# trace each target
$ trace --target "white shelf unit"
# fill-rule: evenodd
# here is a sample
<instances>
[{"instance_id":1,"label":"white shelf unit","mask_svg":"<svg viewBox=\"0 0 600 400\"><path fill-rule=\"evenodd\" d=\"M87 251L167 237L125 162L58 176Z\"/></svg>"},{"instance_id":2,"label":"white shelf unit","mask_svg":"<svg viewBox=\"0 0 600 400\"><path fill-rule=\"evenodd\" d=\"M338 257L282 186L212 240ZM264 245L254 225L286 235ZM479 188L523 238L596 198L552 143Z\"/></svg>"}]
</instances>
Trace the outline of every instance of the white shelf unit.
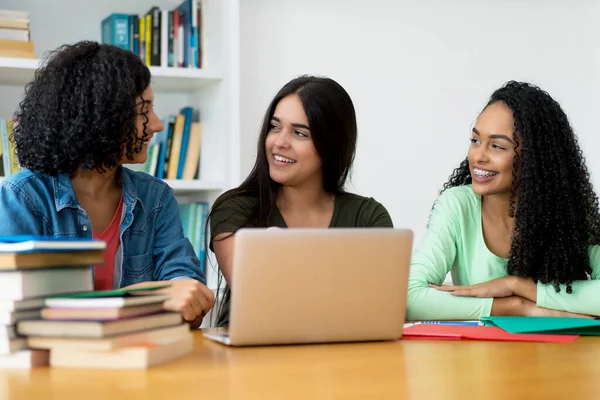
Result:
<instances>
[{"instance_id":1,"label":"white shelf unit","mask_svg":"<svg viewBox=\"0 0 600 400\"><path fill-rule=\"evenodd\" d=\"M208 85L215 84L222 80L222 76L216 71L212 71L204 69L192 69L156 67L150 67L153 79L152 85L154 90L172 92L193 93ZM0 85L23 86L33 80L35 71L41 64L43 60L37 59L29 59L0 57Z\"/></svg>"},{"instance_id":2,"label":"white shelf unit","mask_svg":"<svg viewBox=\"0 0 600 400\"><path fill-rule=\"evenodd\" d=\"M190 195L201 193L209 193L214 192L218 194L224 191L226 187L224 182L214 181L190 180L164 180L173 190L176 195L185 195L185 199L191 199ZM6 178L0 175L0 183Z\"/></svg>"},{"instance_id":3,"label":"white shelf unit","mask_svg":"<svg viewBox=\"0 0 600 400\"><path fill-rule=\"evenodd\" d=\"M220 194L240 181L239 44L239 0L202 0L203 58L203 68L197 69L150 67L152 75L152 87L155 93L155 109L160 118L178 113L181 108L188 105L199 109L202 137L198 180L164 180L172 187L180 201L208 201L210 205ZM32 0L2 0L1 9L29 11L31 39L34 43L36 59L0 58L0 119L11 118L18 106L25 85L33 79L35 71L43 61L48 52L62 45L84 40L101 41L101 20L113 12L144 15L154 6L164 9L175 9L184 0L111 0L92 2L77 0L46 1ZM215 260L210 258L207 263L207 276L209 287L216 288Z\"/></svg>"}]
</instances>

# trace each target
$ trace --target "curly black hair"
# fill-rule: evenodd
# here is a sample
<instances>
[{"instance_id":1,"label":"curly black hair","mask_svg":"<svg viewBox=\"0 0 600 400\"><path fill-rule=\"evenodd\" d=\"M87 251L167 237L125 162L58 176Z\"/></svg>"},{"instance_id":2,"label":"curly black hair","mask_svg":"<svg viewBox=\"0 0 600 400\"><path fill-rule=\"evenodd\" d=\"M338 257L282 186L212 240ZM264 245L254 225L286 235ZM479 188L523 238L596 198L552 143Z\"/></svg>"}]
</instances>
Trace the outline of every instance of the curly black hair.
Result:
<instances>
[{"instance_id":1,"label":"curly black hair","mask_svg":"<svg viewBox=\"0 0 600 400\"><path fill-rule=\"evenodd\" d=\"M71 45L65 45L50 53L44 64L36 71L34 80L26 86L24 98L15 114L16 121L12 138L15 142L18 159L22 167L52 175L62 173L71 174L80 169L103 171L118 166L124 155L129 159L133 159L133 153L139 153L147 135L144 122L144 135L138 139L135 123L137 114L136 100L150 84L151 76L150 71L134 53L117 47L90 41L82 41Z\"/></svg>"},{"instance_id":2,"label":"curly black hair","mask_svg":"<svg viewBox=\"0 0 600 400\"><path fill-rule=\"evenodd\" d=\"M588 245L600 244L600 218L598 198L590 181L590 175L576 137L565 113L557 102L545 91L532 84L510 81L493 93L486 107L497 102L502 102L511 109L514 121L513 141L520 139L522 147L520 158L515 146L513 162L513 174L509 215L516 218L507 270L509 274L532 278L535 282L552 283L556 291L560 291L560 284L565 284L567 293L572 293L572 281L588 279L591 271ZM468 184L472 181L467 158L453 172L440 193L449 188Z\"/></svg>"}]
</instances>

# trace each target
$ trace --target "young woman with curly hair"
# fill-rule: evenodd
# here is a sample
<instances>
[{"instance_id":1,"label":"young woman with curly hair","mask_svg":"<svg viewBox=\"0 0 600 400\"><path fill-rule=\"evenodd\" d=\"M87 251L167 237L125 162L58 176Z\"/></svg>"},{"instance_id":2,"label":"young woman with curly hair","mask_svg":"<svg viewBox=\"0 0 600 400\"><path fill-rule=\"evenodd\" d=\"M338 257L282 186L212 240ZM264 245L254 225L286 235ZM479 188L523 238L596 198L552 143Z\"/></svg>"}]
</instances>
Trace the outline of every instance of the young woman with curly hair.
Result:
<instances>
[{"instance_id":1,"label":"young woman with curly hair","mask_svg":"<svg viewBox=\"0 0 600 400\"><path fill-rule=\"evenodd\" d=\"M107 242L105 265L94 267L94 286L96 290L123 287L150 281L170 281L170 287L160 290L172 296L165 304L166 309L180 311L186 320L197 326L213 303L213 293L204 285L205 277L189 240L184 238L177 203L171 188L159 179L122 167L126 163L144 163L148 156L148 141L164 127L152 108L154 97L149 70L134 53L112 46L86 41L58 48L35 74L35 79L26 86L25 95L15 116L14 139L19 162L24 170L7 178L0 186L0 231L2 235L32 234L52 236L58 238L99 238Z\"/></svg>"},{"instance_id":2,"label":"young woman with curly hair","mask_svg":"<svg viewBox=\"0 0 600 400\"><path fill-rule=\"evenodd\" d=\"M534 85L511 81L493 93L489 102L479 116L473 129L467 157L453 173L434 205L426 236L412 259L408 301L408 319L477 319L482 316L498 315L577 316L600 315L600 221L597 197L593 190L583 156L567 117L557 102L547 93ZM441 285L449 271L455 285Z\"/></svg>"}]
</instances>

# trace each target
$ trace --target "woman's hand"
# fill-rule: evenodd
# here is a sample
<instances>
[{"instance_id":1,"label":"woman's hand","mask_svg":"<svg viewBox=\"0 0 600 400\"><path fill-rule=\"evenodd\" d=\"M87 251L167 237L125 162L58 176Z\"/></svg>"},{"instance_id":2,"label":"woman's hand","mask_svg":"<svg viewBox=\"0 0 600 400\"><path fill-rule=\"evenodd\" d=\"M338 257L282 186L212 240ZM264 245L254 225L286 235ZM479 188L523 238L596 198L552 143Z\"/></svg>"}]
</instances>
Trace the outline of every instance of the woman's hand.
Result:
<instances>
[{"instance_id":1,"label":"woman's hand","mask_svg":"<svg viewBox=\"0 0 600 400\"><path fill-rule=\"evenodd\" d=\"M203 318L212 307L214 303L214 296L213 292L200 282L189 277L188 279L179 279L167 281L151 282L146 282L130 286L128 288L150 286L158 284L169 284L169 286L164 288L145 292L139 292L136 294L165 294L171 297L162 304L165 310L180 312L184 320L191 324L192 328L196 328L200 326Z\"/></svg>"},{"instance_id":2,"label":"woman's hand","mask_svg":"<svg viewBox=\"0 0 600 400\"><path fill-rule=\"evenodd\" d=\"M573 313L565 311L550 309L537 306L536 304L527 300L530 304L526 306L525 316L546 317L562 317L579 318L583 318L594 319L595 317L589 315Z\"/></svg>"},{"instance_id":3,"label":"woman's hand","mask_svg":"<svg viewBox=\"0 0 600 400\"><path fill-rule=\"evenodd\" d=\"M494 279L480 284L460 286L458 285L437 285L430 282L428 286L437 290L451 293L454 296L469 297L492 298L496 298L509 297L515 295L516 286L518 277L510 276Z\"/></svg>"},{"instance_id":4,"label":"woman's hand","mask_svg":"<svg viewBox=\"0 0 600 400\"><path fill-rule=\"evenodd\" d=\"M454 296L471 297L490 297L497 298L514 296L518 296L529 300L535 303L537 300L537 285L532 279L518 276L508 276L495 279L480 284L464 286L450 285L441 285L429 284L429 286L438 290L449 292Z\"/></svg>"},{"instance_id":5,"label":"woman's hand","mask_svg":"<svg viewBox=\"0 0 600 400\"><path fill-rule=\"evenodd\" d=\"M524 316L547 317L564 317L587 318L593 319L594 317L587 315L540 307L530 300L517 296L495 298L492 305L491 314L493 316Z\"/></svg>"}]
</instances>

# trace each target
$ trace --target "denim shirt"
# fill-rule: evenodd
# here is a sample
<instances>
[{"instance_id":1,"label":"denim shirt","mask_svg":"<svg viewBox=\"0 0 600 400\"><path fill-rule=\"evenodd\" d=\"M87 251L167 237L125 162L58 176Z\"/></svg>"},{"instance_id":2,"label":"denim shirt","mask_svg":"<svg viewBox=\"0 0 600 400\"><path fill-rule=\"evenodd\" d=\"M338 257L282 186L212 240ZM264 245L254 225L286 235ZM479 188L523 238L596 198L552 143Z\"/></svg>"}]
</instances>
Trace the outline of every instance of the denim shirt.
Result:
<instances>
[{"instance_id":1,"label":"denim shirt","mask_svg":"<svg viewBox=\"0 0 600 400\"><path fill-rule=\"evenodd\" d=\"M135 172L120 166L123 194L123 209L120 226L120 245L115 258L115 271L113 287L118 288L141 282L191 278L206 284L204 273L200 270L200 262L189 240L183 236L178 204L171 188L161 180L141 172ZM0 186L0 235L35 234L67 239L71 237L92 238L91 222L86 212L78 203L69 176L62 174L51 176L25 169L6 178Z\"/></svg>"}]
</instances>

